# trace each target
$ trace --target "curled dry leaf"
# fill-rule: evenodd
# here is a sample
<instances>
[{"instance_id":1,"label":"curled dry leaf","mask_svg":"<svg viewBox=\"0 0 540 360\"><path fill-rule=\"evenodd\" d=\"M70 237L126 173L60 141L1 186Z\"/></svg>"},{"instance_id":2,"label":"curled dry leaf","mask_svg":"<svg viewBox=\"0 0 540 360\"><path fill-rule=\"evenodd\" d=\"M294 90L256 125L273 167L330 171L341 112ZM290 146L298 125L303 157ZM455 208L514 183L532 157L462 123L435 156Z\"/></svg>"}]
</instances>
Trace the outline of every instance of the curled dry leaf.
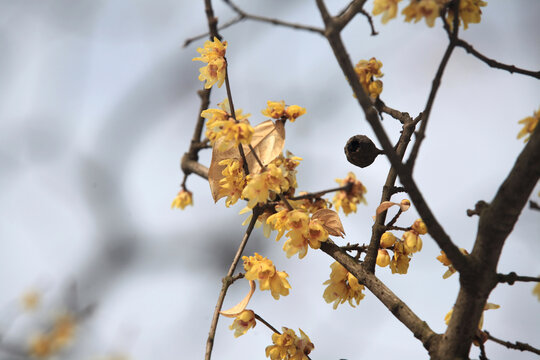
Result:
<instances>
[{"instance_id":1,"label":"curled dry leaf","mask_svg":"<svg viewBox=\"0 0 540 360\"><path fill-rule=\"evenodd\" d=\"M341 222L338 213L332 210L328 209L321 209L312 214L312 219L315 219L321 222L322 225L329 234L333 236L337 236L344 237L345 233Z\"/></svg>"},{"instance_id":2,"label":"curled dry leaf","mask_svg":"<svg viewBox=\"0 0 540 360\"><path fill-rule=\"evenodd\" d=\"M274 123L272 120L267 120L254 127L254 133L250 144L255 153L265 166L278 157L283 151L285 140L285 135L284 122L279 120ZM241 160L240 152L234 147L226 151L218 151L217 149L222 139L218 139L214 145L212 152L212 158L209 169L208 179L213 199L216 203L222 196L218 196L220 187L219 182L223 177L222 172L226 167L218 164L224 159L234 159ZM261 167L248 145L243 147L250 173L255 174L261 172Z\"/></svg>"},{"instance_id":3,"label":"curled dry leaf","mask_svg":"<svg viewBox=\"0 0 540 360\"><path fill-rule=\"evenodd\" d=\"M383 202L377 207L376 211L376 215L378 215L383 212L389 209L390 207L395 206L399 206L401 211L403 212L407 211L410 207L410 201L406 199L405 199L400 202L402 203L396 203L388 201Z\"/></svg>"},{"instance_id":4,"label":"curled dry leaf","mask_svg":"<svg viewBox=\"0 0 540 360\"><path fill-rule=\"evenodd\" d=\"M244 311L248 304L255 290L256 286L254 281L250 280L249 282L250 286L250 290L249 292L244 299L234 306L228 310L220 311L220 314L227 317L231 317L231 318L235 317Z\"/></svg>"}]
</instances>

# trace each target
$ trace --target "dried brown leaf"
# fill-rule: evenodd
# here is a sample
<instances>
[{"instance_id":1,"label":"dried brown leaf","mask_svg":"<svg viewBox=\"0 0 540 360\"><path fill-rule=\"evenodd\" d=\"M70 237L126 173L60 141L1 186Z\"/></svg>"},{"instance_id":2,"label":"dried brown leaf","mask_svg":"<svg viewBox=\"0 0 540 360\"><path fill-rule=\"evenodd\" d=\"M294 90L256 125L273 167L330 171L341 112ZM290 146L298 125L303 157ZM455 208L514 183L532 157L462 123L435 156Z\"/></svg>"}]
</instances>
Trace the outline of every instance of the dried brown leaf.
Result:
<instances>
[{"instance_id":1,"label":"dried brown leaf","mask_svg":"<svg viewBox=\"0 0 540 360\"><path fill-rule=\"evenodd\" d=\"M321 209L312 214L312 219L315 219L321 222L322 225L329 234L333 236L337 236L344 237L345 233L341 222L338 213L332 210L328 209Z\"/></svg>"},{"instance_id":2,"label":"dried brown leaf","mask_svg":"<svg viewBox=\"0 0 540 360\"><path fill-rule=\"evenodd\" d=\"M255 290L256 286L254 281L250 280L249 282L250 286L250 290L249 292L244 299L234 306L228 310L220 311L220 314L227 317L231 317L231 318L235 317L244 311L248 304Z\"/></svg>"},{"instance_id":3,"label":"dried brown leaf","mask_svg":"<svg viewBox=\"0 0 540 360\"><path fill-rule=\"evenodd\" d=\"M219 196L220 180L224 177L221 172L227 167L223 165L219 165L219 162L226 159L241 159L238 149L234 147L226 151L218 151L217 149L222 139L218 139L215 144L212 151L212 158L209 169L208 174L208 179L213 199L216 202L225 195Z\"/></svg>"},{"instance_id":4,"label":"dried brown leaf","mask_svg":"<svg viewBox=\"0 0 540 360\"><path fill-rule=\"evenodd\" d=\"M383 212L387 210L391 207L395 205L400 205L400 204L388 201L384 201L377 207L376 211L376 215L378 215Z\"/></svg>"}]
</instances>

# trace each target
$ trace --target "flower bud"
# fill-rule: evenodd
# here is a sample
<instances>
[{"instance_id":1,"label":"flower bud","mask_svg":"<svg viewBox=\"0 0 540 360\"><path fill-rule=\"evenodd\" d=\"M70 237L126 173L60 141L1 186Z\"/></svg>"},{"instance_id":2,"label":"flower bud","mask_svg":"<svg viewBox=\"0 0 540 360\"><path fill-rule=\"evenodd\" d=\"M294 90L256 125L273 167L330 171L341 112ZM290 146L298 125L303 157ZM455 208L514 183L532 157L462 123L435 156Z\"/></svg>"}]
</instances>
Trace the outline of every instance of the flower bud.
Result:
<instances>
[{"instance_id":1,"label":"flower bud","mask_svg":"<svg viewBox=\"0 0 540 360\"><path fill-rule=\"evenodd\" d=\"M381 267L386 267L390 262L390 257L387 250L385 249L380 249L379 248L378 253L376 260L376 264Z\"/></svg>"},{"instance_id":2,"label":"flower bud","mask_svg":"<svg viewBox=\"0 0 540 360\"><path fill-rule=\"evenodd\" d=\"M385 232L381 237L380 242L380 246L383 248L387 248L393 246L397 239L391 232Z\"/></svg>"},{"instance_id":3,"label":"flower bud","mask_svg":"<svg viewBox=\"0 0 540 360\"><path fill-rule=\"evenodd\" d=\"M423 221L421 220L423 219L418 219L413 223L412 228L412 229L418 233L419 235L423 235L427 233L427 227Z\"/></svg>"}]
</instances>

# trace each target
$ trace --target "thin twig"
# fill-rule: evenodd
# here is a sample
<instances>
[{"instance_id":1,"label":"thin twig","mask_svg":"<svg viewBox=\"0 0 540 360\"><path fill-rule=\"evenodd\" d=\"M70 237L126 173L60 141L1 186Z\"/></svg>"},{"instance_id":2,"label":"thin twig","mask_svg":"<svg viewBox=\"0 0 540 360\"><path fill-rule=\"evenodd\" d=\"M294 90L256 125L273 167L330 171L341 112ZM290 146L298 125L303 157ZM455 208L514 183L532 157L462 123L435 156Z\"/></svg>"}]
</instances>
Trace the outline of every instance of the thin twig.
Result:
<instances>
[{"instance_id":1,"label":"thin twig","mask_svg":"<svg viewBox=\"0 0 540 360\"><path fill-rule=\"evenodd\" d=\"M278 19L255 15L249 14L245 12L229 0L223 0L228 6L240 16L244 19L248 19L263 22L270 23L275 25L287 27L299 30L303 30L317 33L324 36L324 31L321 29L316 27L284 21Z\"/></svg>"},{"instance_id":2,"label":"thin twig","mask_svg":"<svg viewBox=\"0 0 540 360\"><path fill-rule=\"evenodd\" d=\"M328 193L338 191L349 191L353 184L354 183L348 182L347 184L343 186L330 189L324 190L318 192L308 193L294 197L290 198L290 200L314 199L315 199L319 198Z\"/></svg>"},{"instance_id":3,"label":"thin twig","mask_svg":"<svg viewBox=\"0 0 540 360\"><path fill-rule=\"evenodd\" d=\"M508 348L523 351L528 351L540 355L540 349L534 347L526 343L524 343L517 341L514 343L512 343L508 341L501 340L491 335L488 331L484 330L484 333L488 336L488 340L490 340Z\"/></svg>"},{"instance_id":4,"label":"thin twig","mask_svg":"<svg viewBox=\"0 0 540 360\"><path fill-rule=\"evenodd\" d=\"M230 20L217 28L218 30L222 30L227 28L243 20L246 17L244 17L240 15ZM184 49L186 47L193 42L201 39L209 35L208 31L207 33L197 35L193 37L186 39L183 45Z\"/></svg>"},{"instance_id":5,"label":"thin twig","mask_svg":"<svg viewBox=\"0 0 540 360\"><path fill-rule=\"evenodd\" d=\"M247 228L243 238L239 246L232 262L226 276L223 279L223 284L219 294L216 306L214 312L207 341L206 347L205 360L210 360L219 316L227 291L233 280L232 276L241 257L248 240L260 213L260 208L254 207L251 220Z\"/></svg>"},{"instance_id":6,"label":"thin twig","mask_svg":"<svg viewBox=\"0 0 540 360\"><path fill-rule=\"evenodd\" d=\"M277 334L281 334L277 329L270 324L264 319L256 313L254 313L255 318L260 321L271 330L275 333Z\"/></svg>"},{"instance_id":7,"label":"thin twig","mask_svg":"<svg viewBox=\"0 0 540 360\"><path fill-rule=\"evenodd\" d=\"M433 80L431 89L423 114L419 130L415 134L415 142L412 148L412 150L407 161L407 166L412 174L414 168L415 162L419 152L420 147L425 137L426 129L436 95L440 86L442 77L448 63L451 55L456 46L459 27L459 18L457 9L459 9L459 0L455 0L453 4L452 4L455 15L453 21L453 28L452 32L449 36L449 43L442 58L435 76ZM440 14L443 20L443 24L447 27L448 25L446 22L444 14Z\"/></svg>"},{"instance_id":8,"label":"thin twig","mask_svg":"<svg viewBox=\"0 0 540 360\"><path fill-rule=\"evenodd\" d=\"M534 201L530 200L529 203L529 208L535 210L540 210L540 205Z\"/></svg>"},{"instance_id":9,"label":"thin twig","mask_svg":"<svg viewBox=\"0 0 540 360\"><path fill-rule=\"evenodd\" d=\"M509 285L513 285L516 281L527 282L540 282L540 277L522 276L517 275L515 272L511 272L508 274L497 274L498 282L503 283L508 283Z\"/></svg>"},{"instance_id":10,"label":"thin twig","mask_svg":"<svg viewBox=\"0 0 540 360\"><path fill-rule=\"evenodd\" d=\"M374 105L380 113L385 113L389 115L400 122L401 124L405 124L407 122L412 122L413 120L409 113L400 111L392 108L388 106L379 98L377 98L374 104Z\"/></svg>"},{"instance_id":11,"label":"thin twig","mask_svg":"<svg viewBox=\"0 0 540 360\"><path fill-rule=\"evenodd\" d=\"M396 214L388 224L386 224L387 229L388 228L394 225L397 220L402 213L401 207Z\"/></svg>"}]
</instances>

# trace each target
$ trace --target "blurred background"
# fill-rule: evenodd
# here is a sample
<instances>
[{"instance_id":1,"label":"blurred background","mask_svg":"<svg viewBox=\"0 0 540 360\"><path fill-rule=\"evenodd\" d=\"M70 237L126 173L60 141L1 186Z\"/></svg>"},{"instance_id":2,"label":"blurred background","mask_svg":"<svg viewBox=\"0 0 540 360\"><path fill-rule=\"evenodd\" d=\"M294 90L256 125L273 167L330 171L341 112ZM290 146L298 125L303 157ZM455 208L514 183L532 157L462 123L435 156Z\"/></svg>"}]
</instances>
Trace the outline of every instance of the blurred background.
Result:
<instances>
[{"instance_id":1,"label":"blurred background","mask_svg":"<svg viewBox=\"0 0 540 360\"><path fill-rule=\"evenodd\" d=\"M194 206L181 211L169 209L183 179L178 163L189 145L200 104L196 91L203 87L197 78L202 63L191 61L204 39L182 48L185 39L207 32L203 1L79 0L0 0L0 347L0 359L26 359L29 345L38 346L41 334L62 322L63 339L70 344L55 356L60 359L201 359L222 278L246 229L240 225L246 216L238 214L244 203L226 209L222 200L214 205L207 181L192 175L186 185L194 194ZM345 160L343 148L348 138L359 133L374 138L324 37L247 20L220 32L228 42L227 56L235 107L252 114L252 125L262 121L267 99L305 106L307 114L287 126L286 149L304 159L298 169L299 190L314 191L336 186L334 181L352 170L368 189L366 205L360 206L357 213L342 217L347 237L337 243L367 243L389 164L382 156L366 169L356 168ZM540 104L540 81L491 68L458 48L454 51L433 108L426 138L416 165L415 177L440 222L459 246L471 251L478 219L465 216L478 200L490 201L524 145L516 136L521 127L516 121L533 114ZM256 292L249 306L276 327L302 328L316 345L311 359L428 359L422 345L369 292L356 309L344 304L335 310L321 298L333 259L312 249L304 259L287 259L278 242L263 237L260 229L254 233L244 254L262 253L290 275L291 294L275 302L268 292ZM384 25L375 17L378 36L372 37L366 19L359 15L342 34L353 62L374 57L383 62L384 86L381 98L390 106L415 116L425 107L433 77L448 42L440 20L430 29L424 22L409 24L400 16ZM538 45L540 2L533 0L510 1L493 0L483 9L482 22L459 34L487 57L535 71L540 63L540 49ZM424 250L414 255L407 275L391 275L389 268L378 269L378 276L438 333L445 330L444 316L451 308L457 296L458 276L442 280L445 269L435 258L440 252L428 235L424 237ZM540 303L532 294L531 282L496 287L488 301L502 306L485 314L484 328L499 338L540 346ZM538 258L539 213L525 208L506 244L499 265L499 272L535 276L540 274ZM213 359L264 359L264 348L271 343L271 332L262 323L237 340L228 328L232 320L222 318L218 324ZM246 12L317 26L322 26L314 1L237 1ZM533 359L533 354L511 351L489 341L485 347L489 359ZM230 288L224 307L231 307L247 293L247 281L238 281ZM237 16L223 3L216 0L213 6L221 24ZM399 136L399 123L386 115L383 123L393 140ZM399 219L398 225L409 226L417 217L413 208ZM212 108L226 97L224 88L212 90ZM346 6L346 1L326 1L334 13ZM210 151L201 152L201 162L209 165ZM538 200L538 186L531 198ZM364 7L371 12L372 0ZM478 357L478 347L470 355Z\"/></svg>"}]
</instances>

